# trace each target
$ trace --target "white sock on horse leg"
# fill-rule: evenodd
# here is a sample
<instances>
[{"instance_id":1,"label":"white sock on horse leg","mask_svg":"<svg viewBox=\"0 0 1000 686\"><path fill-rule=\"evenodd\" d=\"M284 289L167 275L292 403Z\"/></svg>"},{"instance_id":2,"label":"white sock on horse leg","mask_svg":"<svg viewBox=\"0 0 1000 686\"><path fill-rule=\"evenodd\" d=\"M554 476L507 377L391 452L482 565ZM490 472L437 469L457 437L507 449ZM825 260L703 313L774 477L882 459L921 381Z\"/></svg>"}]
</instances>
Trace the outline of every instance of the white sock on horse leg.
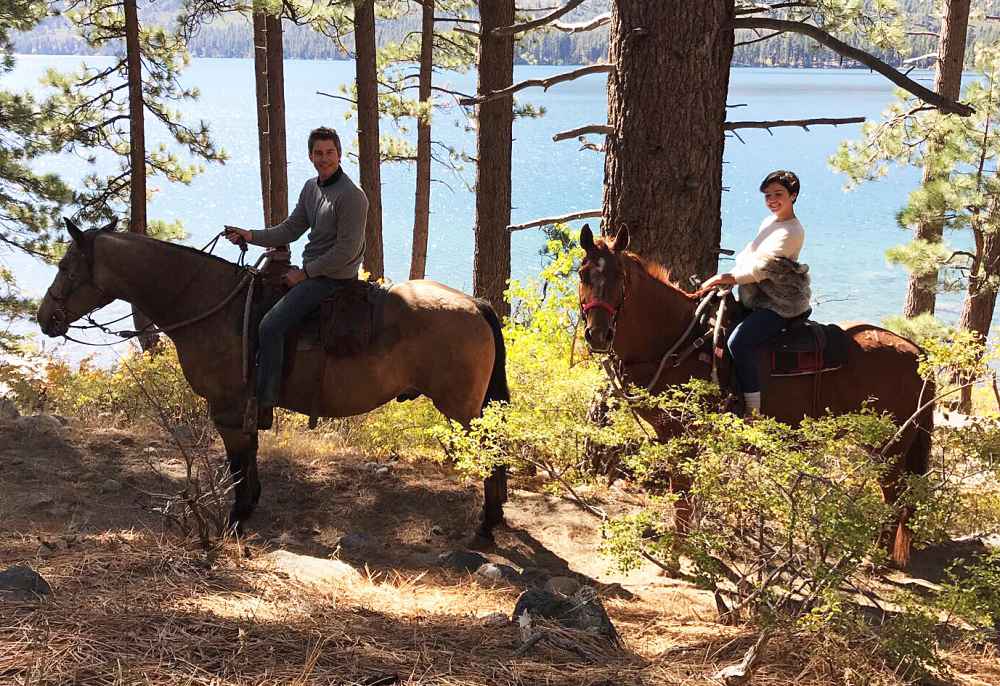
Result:
<instances>
[{"instance_id":1,"label":"white sock on horse leg","mask_svg":"<svg viewBox=\"0 0 1000 686\"><path fill-rule=\"evenodd\" d=\"M753 393L745 393L743 394L745 405L745 409L747 414L754 412L759 413L761 408L761 392L755 392Z\"/></svg>"}]
</instances>

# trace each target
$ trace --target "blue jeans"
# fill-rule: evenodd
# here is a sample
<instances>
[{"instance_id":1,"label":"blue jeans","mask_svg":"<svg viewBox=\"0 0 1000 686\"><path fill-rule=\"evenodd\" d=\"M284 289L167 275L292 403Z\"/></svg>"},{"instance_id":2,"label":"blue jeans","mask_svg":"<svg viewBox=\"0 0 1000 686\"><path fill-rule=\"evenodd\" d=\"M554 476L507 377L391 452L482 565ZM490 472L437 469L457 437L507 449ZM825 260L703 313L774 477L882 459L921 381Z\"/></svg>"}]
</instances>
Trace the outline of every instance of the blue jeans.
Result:
<instances>
[{"instance_id":1,"label":"blue jeans","mask_svg":"<svg viewBox=\"0 0 1000 686\"><path fill-rule=\"evenodd\" d=\"M733 330L727 341L727 345L734 362L736 374L742 393L754 393L760 391L760 383L757 365L757 352L761 345L779 334L786 324L786 320L775 312L765 309L759 309L752 312Z\"/></svg>"},{"instance_id":2,"label":"blue jeans","mask_svg":"<svg viewBox=\"0 0 1000 686\"><path fill-rule=\"evenodd\" d=\"M346 279L334 279L326 277L312 277L296 285L275 304L262 319L259 326L256 391L259 406L274 406L278 399L284 355L285 336L290 329L319 307L321 301L333 295L336 291L345 286Z\"/></svg>"}]
</instances>

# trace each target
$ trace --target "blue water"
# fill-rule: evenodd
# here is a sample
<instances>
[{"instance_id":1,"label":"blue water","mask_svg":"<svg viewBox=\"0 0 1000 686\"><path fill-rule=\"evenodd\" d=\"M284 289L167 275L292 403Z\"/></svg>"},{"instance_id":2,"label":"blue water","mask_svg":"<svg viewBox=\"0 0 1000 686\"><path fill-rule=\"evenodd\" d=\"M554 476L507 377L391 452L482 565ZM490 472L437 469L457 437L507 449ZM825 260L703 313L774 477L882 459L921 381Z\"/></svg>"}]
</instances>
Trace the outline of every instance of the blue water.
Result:
<instances>
[{"instance_id":1,"label":"blue water","mask_svg":"<svg viewBox=\"0 0 1000 686\"><path fill-rule=\"evenodd\" d=\"M906 272L886 264L884 250L909 238L893 218L920 177L915 170L897 170L884 180L844 194L844 178L828 169L827 160L842 139L859 137L859 125L802 129L746 130L727 142L724 183L730 190L723 197L723 246L738 249L752 237L766 212L757 189L761 178L776 167L796 170L803 183L796 211L808 234L802 259L812 266L816 317L823 320L860 319L876 321L901 309L905 292ZM156 193L149 206L150 219L182 220L193 245L202 245L225 224L259 228L261 215L252 61L232 59L196 59L182 79L201 90L201 100L181 106L187 121L208 120L216 142L231 156L224 166L212 165L189 186L170 185L160 178L149 181ZM600 207L604 156L580 148L576 141L552 142L553 133L606 119L606 86L604 76L591 76L550 89L521 91L518 100L546 107L545 117L515 122L512 222ZM733 69L729 102L748 105L730 110L730 119L763 119L855 116L876 117L892 99L892 85L877 75L855 70ZM316 94L318 90L334 93L353 80L353 62L289 60L285 67L291 205L304 181L314 174L305 153L307 131L322 124L337 127L348 149L354 148L354 120L345 121L347 103ZM474 168L469 164L461 175L435 166L427 276L471 291L474 211ZM412 165L385 165L382 169L386 274L394 280L406 279L410 256L414 184ZM38 78L46 68L73 69L82 58L69 56L18 56L16 70L2 77L4 87L40 92ZM474 155L474 136L460 108L454 107L434 118L434 137ZM513 276L521 279L538 271L543 238L537 229L514 234L512 249ZM52 278L53 270L19 255L0 253L28 295L40 296ZM76 181L90 170L77 156L48 158L41 167ZM476 74L447 74L439 84L465 93L474 91ZM515 69L515 80L543 76L563 70L557 67L522 66ZM147 136L149 146L168 141L163 130L150 124ZM941 315L954 316L960 301L953 297L942 302ZM358 179L356 160L347 158L345 172ZM219 250L233 260L237 250L228 244ZM110 160L97 163L110 171Z\"/></svg>"}]
</instances>

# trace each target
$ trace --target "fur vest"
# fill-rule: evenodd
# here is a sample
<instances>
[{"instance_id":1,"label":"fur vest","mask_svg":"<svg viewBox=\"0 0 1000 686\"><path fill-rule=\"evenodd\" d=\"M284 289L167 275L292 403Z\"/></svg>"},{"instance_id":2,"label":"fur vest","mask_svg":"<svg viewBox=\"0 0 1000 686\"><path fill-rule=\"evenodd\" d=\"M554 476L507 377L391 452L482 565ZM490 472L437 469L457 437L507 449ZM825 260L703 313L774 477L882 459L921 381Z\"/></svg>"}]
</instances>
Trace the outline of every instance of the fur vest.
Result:
<instances>
[{"instance_id":1,"label":"fur vest","mask_svg":"<svg viewBox=\"0 0 1000 686\"><path fill-rule=\"evenodd\" d=\"M761 309L768 309L787 319L798 317L810 309L811 290L808 265L799 263L784 257L777 257L768 260L763 268L766 278L759 282L741 285L738 289L739 300L744 306L754 310Z\"/></svg>"}]
</instances>

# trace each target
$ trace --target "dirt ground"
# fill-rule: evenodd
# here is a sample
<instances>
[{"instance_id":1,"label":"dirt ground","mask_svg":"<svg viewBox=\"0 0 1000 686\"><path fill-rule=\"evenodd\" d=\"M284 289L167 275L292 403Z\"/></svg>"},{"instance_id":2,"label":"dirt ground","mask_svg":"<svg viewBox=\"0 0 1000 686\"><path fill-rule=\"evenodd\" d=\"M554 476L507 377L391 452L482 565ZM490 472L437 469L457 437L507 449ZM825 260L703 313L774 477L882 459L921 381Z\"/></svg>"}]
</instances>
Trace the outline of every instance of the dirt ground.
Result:
<instances>
[{"instance_id":1,"label":"dirt ground","mask_svg":"<svg viewBox=\"0 0 1000 686\"><path fill-rule=\"evenodd\" d=\"M0 420L0 571L12 564L31 564L53 587L43 602L0 602L0 684L478 684L641 684L708 683L718 669L739 660L756 637L742 629L717 624L713 596L648 564L629 574L615 573L597 551L601 535L595 520L567 501L532 490L530 482L517 481L506 508L507 524L484 556L539 578L568 576L596 588L624 641L625 649L596 653L541 643L520 656L518 626L505 620L526 583L495 583L441 565L438 556L468 544L481 504L481 487L441 465L405 462L373 463L369 457L311 437L303 448L288 436L265 438L259 462L264 493L245 542L208 557L166 533L146 494L176 492L184 474L177 450L165 436L75 424ZM806 658L802 647L775 639L753 683L866 683L835 659ZM1000 661L992 649L957 648L951 656L953 684L1000 684ZM191 447L222 456L218 444Z\"/></svg>"}]
</instances>

